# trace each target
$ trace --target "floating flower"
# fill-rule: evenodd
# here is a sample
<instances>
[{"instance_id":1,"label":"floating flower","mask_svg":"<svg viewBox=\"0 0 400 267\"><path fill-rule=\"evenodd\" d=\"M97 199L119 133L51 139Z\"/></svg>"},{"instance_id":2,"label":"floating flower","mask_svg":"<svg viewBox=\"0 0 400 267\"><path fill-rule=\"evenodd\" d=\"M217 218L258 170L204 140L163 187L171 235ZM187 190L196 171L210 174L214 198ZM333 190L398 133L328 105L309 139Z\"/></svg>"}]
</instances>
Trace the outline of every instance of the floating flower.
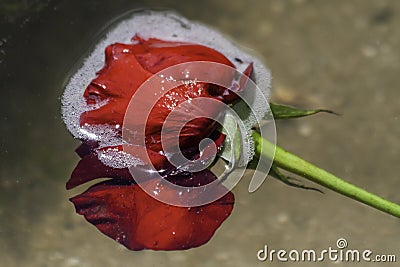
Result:
<instances>
[{"instance_id":1,"label":"floating flower","mask_svg":"<svg viewBox=\"0 0 400 267\"><path fill-rule=\"evenodd\" d=\"M133 32L131 40L108 37L112 41L106 46L100 45L86 61L85 66L72 77L63 98L63 116L68 128L74 136L82 140L82 144L76 151L81 158L67 183L67 190L99 178L111 179L94 185L83 193L70 199L77 211L103 233L132 250L152 249L157 250L170 250L187 249L205 244L232 211L234 202L233 194L218 181L216 176L208 169L192 170L186 166L175 166L170 161L173 156L166 150L171 144L162 142L162 138L172 140L178 136L179 152L190 161L200 160L206 162L212 161L227 136L218 130L219 125L214 118L224 114L219 105L209 105L201 110L201 115L189 120L184 112L173 120L172 124L165 123L171 114L184 104L190 109L196 106L189 104L199 99L209 99L224 105L231 105L237 102L253 70L253 60L259 69L253 74L268 85L269 75L258 61L244 54L228 42L223 41L218 46L231 49L227 54L218 51L214 45L219 43L217 33L211 31L205 36L213 40L209 46L202 42L194 42L197 37L188 31L186 38L176 38L178 34L170 31L171 36L158 35L155 28L151 36L143 29ZM192 62L210 62L224 66L230 71L218 71L212 74L213 78L228 81L232 86L224 86L214 83L191 80L164 92L163 86L147 118L142 117L142 106L154 97L154 91L143 91L135 107L130 107L132 98L138 96L139 89L153 77L164 70L176 65ZM129 25L138 25L132 21L161 19L165 25L178 24L185 31L191 27L178 21L175 16L167 13L152 13L148 15L135 15ZM203 204L190 206L191 200L203 198L201 190L191 190L204 187L214 199ZM145 119L144 132L133 132L130 139L125 138L123 132L142 124ZM237 80L229 69L238 69L246 78ZM262 117L268 107L264 103L259 104L258 118ZM214 141L204 148L198 148L204 137ZM99 65L101 46L105 51L104 66ZM249 119L247 138L251 132L252 123ZM127 116L128 106L134 111ZM164 77L168 83L174 77ZM171 205L177 201L183 205ZM144 28L150 26L142 21ZM261 98L252 96L256 102ZM253 155L248 151L247 159ZM145 143L138 142L141 137Z\"/></svg>"},{"instance_id":2,"label":"floating flower","mask_svg":"<svg viewBox=\"0 0 400 267\"><path fill-rule=\"evenodd\" d=\"M176 196L176 189L161 184L154 178L138 187L127 168L115 168L107 166L99 160L101 153L112 151L121 152L140 160L146 155L137 154L137 145L124 145L98 148L95 144L84 143L77 151L82 158L73 172L67 184L68 189L97 178L107 177L113 180L94 185L85 192L71 199L75 206L77 213L84 215L87 220L96 226L99 230L132 250L150 249L159 250L168 250L185 249L198 246L208 241L220 225L230 215L234 201L233 194L219 186L216 190L223 191L223 197L209 204L197 207L177 207L158 201L144 191L142 187L158 188L157 194ZM156 39L145 40L135 36L132 44L114 44L106 47L106 64L83 93L88 105L96 105L106 100L106 104L96 109L81 114L81 125L107 124L112 125L123 125L123 120L129 101L143 82L153 74L148 71L156 72L172 65L190 61L212 61L232 65L224 56L212 49L199 45L177 42L167 42ZM155 170L170 171L162 177L170 182L181 184L185 181L188 187L205 185L217 179L210 171L206 170L197 173L181 172L168 164L168 160L162 153L160 140L162 126L168 114L181 102L198 97L207 97L221 100L227 99L231 101L236 97L217 86L204 83L183 85L168 92L157 102L149 116L145 134L147 138L146 151ZM181 132L184 138L181 143L191 157L199 153L197 147L200 140L209 136L214 129L214 120L198 118L185 125ZM195 148L190 150L189 144ZM142 168L141 163L136 168Z\"/></svg>"}]
</instances>

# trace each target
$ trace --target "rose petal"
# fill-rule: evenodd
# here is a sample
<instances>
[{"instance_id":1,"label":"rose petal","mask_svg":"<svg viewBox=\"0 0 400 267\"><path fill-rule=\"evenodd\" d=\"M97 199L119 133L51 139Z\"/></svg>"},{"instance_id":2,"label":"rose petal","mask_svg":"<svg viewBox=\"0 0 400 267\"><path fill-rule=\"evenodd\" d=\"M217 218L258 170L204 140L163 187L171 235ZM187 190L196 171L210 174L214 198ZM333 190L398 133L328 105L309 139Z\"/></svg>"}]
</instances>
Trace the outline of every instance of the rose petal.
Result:
<instances>
[{"instance_id":1,"label":"rose petal","mask_svg":"<svg viewBox=\"0 0 400 267\"><path fill-rule=\"evenodd\" d=\"M126 180L133 180L128 168L123 168L119 169L110 167L103 164L98 158L97 153L90 153L82 158L72 173L70 178L66 184L66 189L71 189L75 187L95 179L102 178L122 178Z\"/></svg>"},{"instance_id":2,"label":"rose petal","mask_svg":"<svg viewBox=\"0 0 400 267\"><path fill-rule=\"evenodd\" d=\"M100 183L93 186L83 193L72 198L69 200L73 203L78 214L84 215L85 219L91 223L103 233L108 236L114 239L118 242L133 250L140 250L144 248L143 245L138 243L135 239L137 215L135 211L135 194L136 190L134 185L127 184L115 179Z\"/></svg>"},{"instance_id":3,"label":"rose petal","mask_svg":"<svg viewBox=\"0 0 400 267\"><path fill-rule=\"evenodd\" d=\"M129 184L124 181L114 179L93 186L83 193L71 199L78 214L84 215L86 219L103 233L132 250L152 249L157 250L176 250L187 249L199 246L209 241L217 229L232 211L234 200L233 194L229 192L221 198L209 204L203 206L190 208L173 206L158 201L147 194L137 184ZM163 192L167 194L176 194L176 192L170 192L168 187L164 187ZM201 173L195 180L201 179ZM208 170L206 174L210 175Z\"/></svg>"},{"instance_id":4,"label":"rose petal","mask_svg":"<svg viewBox=\"0 0 400 267\"><path fill-rule=\"evenodd\" d=\"M66 189L71 189L87 182L100 178L118 178L130 181L134 181L128 168L114 168L106 165L100 161L97 152L104 152L110 149L124 152L134 156L135 157L141 159L148 156L153 166L156 170L168 172L173 170L175 168L168 161L166 157L149 149L143 150L149 154L147 155L138 154L137 146L128 145L97 148L98 144L97 142L85 141L76 149L77 154L82 158L78 163L66 184ZM202 151L202 156L203 160L207 161L215 155L214 147L220 147L225 139L225 135L215 131L210 137L214 142L215 146L211 144ZM193 147L182 151L185 156L190 159L198 159L200 155L197 147ZM144 166L138 166L144 170L148 169Z\"/></svg>"},{"instance_id":5,"label":"rose petal","mask_svg":"<svg viewBox=\"0 0 400 267\"><path fill-rule=\"evenodd\" d=\"M233 67L234 66L224 55L213 49L206 46L190 43L170 41L166 41L155 38L144 39L137 34L132 38L132 42L136 44L132 46L136 57L144 69L152 73L156 73L168 67L182 63L194 61L207 61L216 62Z\"/></svg>"},{"instance_id":6,"label":"rose petal","mask_svg":"<svg viewBox=\"0 0 400 267\"><path fill-rule=\"evenodd\" d=\"M84 140L81 145L77 148L75 150L76 153L82 158L90 153L96 149L99 145L100 144L96 141L88 140Z\"/></svg>"},{"instance_id":7,"label":"rose petal","mask_svg":"<svg viewBox=\"0 0 400 267\"><path fill-rule=\"evenodd\" d=\"M128 168L115 168L105 165L99 158L98 152L104 153L108 150L119 151L124 152L140 160L148 156L153 166L156 170L161 170L170 166L165 156L150 150L144 149L143 153L148 153L148 155L138 154L135 146L126 145L122 146L105 147L88 152L88 144L84 143L76 150L83 158L78 163L66 185L67 190L73 188L87 182L100 178L117 178L134 181ZM145 173L149 168L145 166L138 166L138 169L142 169Z\"/></svg>"},{"instance_id":8,"label":"rose petal","mask_svg":"<svg viewBox=\"0 0 400 267\"><path fill-rule=\"evenodd\" d=\"M97 124L122 125L126 109L132 96L145 80L149 78L152 74L144 69L137 60L132 50L132 45L126 44L120 44L116 43L107 47L105 52L106 62L103 68L98 72L98 76L89 84L84 93L84 96L88 104L95 104L107 99L107 103L99 108L82 113L80 121L81 125L88 124L93 125Z\"/></svg>"},{"instance_id":9,"label":"rose petal","mask_svg":"<svg viewBox=\"0 0 400 267\"><path fill-rule=\"evenodd\" d=\"M235 67L225 56L215 50L205 46L197 44L165 41L153 38L146 40L136 35L133 39L134 44L123 44L117 43L106 47L106 62L103 68L98 72L98 76L89 84L84 93L84 97L88 104L95 104L107 100L101 107L82 113L80 120L81 125L90 124L88 125L105 124L122 126L127 107L132 97L143 83L153 74L168 67L181 63L195 61L207 61L221 63L231 67ZM145 133L146 147L157 152L162 151L161 140L161 130L166 118L175 107L188 100L200 97L210 98L228 103L236 99L237 95L233 92L213 84L199 82L195 84L179 86L165 93L161 98L157 100L147 119ZM185 114L177 121L171 124L169 129L165 129L166 135L164 140L173 139L179 131L179 144L182 149L190 147L194 143L198 143L212 132L216 125L215 121L209 118L215 117L220 112L220 108L210 106L207 110L201 109L201 114L190 114L197 117L187 123ZM143 125L143 116L130 116L129 129L135 129L136 124ZM149 101L154 96L150 93L142 101Z\"/></svg>"}]
</instances>

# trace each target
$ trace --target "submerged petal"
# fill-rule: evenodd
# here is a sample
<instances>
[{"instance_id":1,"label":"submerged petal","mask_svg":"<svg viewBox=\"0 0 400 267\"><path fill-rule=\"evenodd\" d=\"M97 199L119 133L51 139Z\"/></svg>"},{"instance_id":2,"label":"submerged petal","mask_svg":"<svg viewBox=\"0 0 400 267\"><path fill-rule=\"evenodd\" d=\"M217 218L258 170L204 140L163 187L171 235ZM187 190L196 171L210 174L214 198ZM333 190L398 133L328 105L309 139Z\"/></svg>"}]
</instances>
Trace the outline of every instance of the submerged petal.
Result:
<instances>
[{"instance_id":1,"label":"submerged petal","mask_svg":"<svg viewBox=\"0 0 400 267\"><path fill-rule=\"evenodd\" d=\"M94 151L97 147L98 149L99 144L97 141L89 140L84 140L80 146L75 149L75 152L82 158L87 155Z\"/></svg>"},{"instance_id":2,"label":"submerged petal","mask_svg":"<svg viewBox=\"0 0 400 267\"><path fill-rule=\"evenodd\" d=\"M82 158L78 163L71 175L71 176L66 185L67 190L96 179L101 178L118 178L134 182L133 178L129 170L129 166L116 168L105 164L100 159L102 156L106 158L110 157L109 161L123 161L119 163L129 165L127 158L131 157L133 162L148 162L144 157L148 157L153 167L157 170L161 170L169 166L168 162L165 156L151 150L145 148L140 150L136 146L126 145L108 147L96 148L91 144L86 142L79 146L76 151ZM146 166L138 166L137 170L142 168L144 172L150 169ZM123 154L117 159L118 155L115 153L119 153ZM112 154L108 156L107 153Z\"/></svg>"},{"instance_id":3,"label":"submerged petal","mask_svg":"<svg viewBox=\"0 0 400 267\"><path fill-rule=\"evenodd\" d=\"M131 184L121 180L114 179L94 185L85 192L70 199L76 207L76 212L82 215L91 223L103 233L132 250L150 249L155 250L178 250L187 249L199 246L209 241L217 229L230 214L233 208L234 200L233 194L229 192L219 199L209 204L197 207L179 207L166 204L155 199L142 190L138 184ZM171 188L163 187L163 193L175 195L177 192L170 192ZM206 171L208 181L216 178L210 178L210 173ZM202 175L198 175L195 180L200 179ZM147 183L154 183L153 180Z\"/></svg>"},{"instance_id":4,"label":"submerged petal","mask_svg":"<svg viewBox=\"0 0 400 267\"><path fill-rule=\"evenodd\" d=\"M167 158L159 153L145 148L140 149L136 146L130 145L124 145L108 147L98 148L98 143L91 141L84 141L76 150L76 152L81 158L71 175L70 179L66 182L66 188L71 189L90 181L100 178L116 178L134 182L134 180L130 172L128 167L122 168L116 168L107 165L99 159L99 153L105 153L109 150L121 152L140 160L145 163L151 163L153 168L158 171L168 173L174 170L174 166L169 163ZM209 137L214 141L214 145L210 145L200 152L198 151L198 147L192 147L182 151L185 156L190 159L198 159L201 155L203 160L208 160L215 156L216 152L213 148L217 148L221 146L225 138L224 134L216 132ZM150 169L146 165L137 167L136 169L142 169L143 173ZM112 155L111 161L116 161L115 156L115 152ZM147 161L147 156L150 161Z\"/></svg>"},{"instance_id":5,"label":"submerged petal","mask_svg":"<svg viewBox=\"0 0 400 267\"><path fill-rule=\"evenodd\" d=\"M114 168L104 165L98 158L97 153L90 153L82 158L78 163L71 175L70 179L67 181L66 186L67 189L71 189L75 187L90 181L100 178L120 178L133 181L133 179L130 173L128 168Z\"/></svg>"}]
</instances>

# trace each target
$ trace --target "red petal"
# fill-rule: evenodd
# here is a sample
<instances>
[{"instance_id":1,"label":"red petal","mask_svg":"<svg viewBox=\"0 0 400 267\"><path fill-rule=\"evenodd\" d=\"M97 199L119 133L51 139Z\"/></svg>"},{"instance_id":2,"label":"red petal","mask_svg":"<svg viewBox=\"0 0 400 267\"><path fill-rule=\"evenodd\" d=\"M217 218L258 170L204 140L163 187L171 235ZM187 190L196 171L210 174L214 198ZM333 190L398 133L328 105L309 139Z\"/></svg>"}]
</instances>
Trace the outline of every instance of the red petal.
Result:
<instances>
[{"instance_id":1,"label":"red petal","mask_svg":"<svg viewBox=\"0 0 400 267\"><path fill-rule=\"evenodd\" d=\"M177 64L194 61L207 61L221 63L233 67L235 66L222 54L215 50L205 46L191 43L168 41L152 38L146 40L137 35L132 38L132 42L138 42L137 44L132 46L137 59L143 67L143 68L152 73L156 73L164 69Z\"/></svg>"},{"instance_id":2,"label":"red petal","mask_svg":"<svg viewBox=\"0 0 400 267\"><path fill-rule=\"evenodd\" d=\"M221 63L233 67L234 66L225 56L213 49L202 45L188 43L163 41L153 38L145 40L136 35L132 40L137 42L133 44L114 44L106 47L106 62L104 67L98 72L98 76L89 84L84 93L85 98L88 104L93 104L99 101L108 100L108 102L99 108L85 112L81 116L80 121L81 125L88 124L97 124L122 125L126 110L130 100L142 83L154 73L176 64L193 61L207 61ZM168 92L159 99L151 112L146 122L146 146L154 151L161 151L160 134L164 121L174 107L187 100L199 97L207 97L219 100L234 100L226 90L217 86L199 82L195 85L189 86L179 86ZM213 117L221 111L211 107L185 125L180 133L180 138L179 142L182 148L190 147L194 142L196 143L211 133L215 127L215 122L207 117ZM172 128L165 130L171 132L171 138L176 137L175 125L179 130L182 126L182 121L186 122L184 115ZM138 124L143 125L142 116L132 116L132 125L128 127L135 127L135 120L140 120ZM152 99L152 94L142 100Z\"/></svg>"},{"instance_id":3,"label":"red petal","mask_svg":"<svg viewBox=\"0 0 400 267\"><path fill-rule=\"evenodd\" d=\"M97 151L105 151L109 149L116 149L135 156L137 158L142 158L146 156L140 154L136 146L126 145L122 146L104 147L100 149L96 149L97 145L97 142L85 141L75 150L82 158L78 163L66 184L66 188L70 189L90 181L100 178L115 178L124 179L130 181L134 181L128 168L113 168L105 165L99 160ZM147 149L142 152L147 152L150 160L153 166L156 170L171 170L173 167L168 161L166 157L149 149ZM214 140L215 146L218 147L222 144L226 135L216 132L209 137ZM183 152L186 157L196 159L200 156L197 147L192 149L188 149ZM216 151L211 148L214 146L207 146L203 152L203 160L207 160L214 156ZM140 167L146 170L145 165Z\"/></svg>"},{"instance_id":4,"label":"red petal","mask_svg":"<svg viewBox=\"0 0 400 267\"><path fill-rule=\"evenodd\" d=\"M137 216L135 209L135 191L136 186L132 185L121 185L115 184L118 180L111 180L92 186L85 192L70 199L70 200L75 206L77 213L82 215L91 223L103 233L132 250L140 250L144 248L142 244L140 244L135 240Z\"/></svg>"},{"instance_id":5,"label":"red petal","mask_svg":"<svg viewBox=\"0 0 400 267\"><path fill-rule=\"evenodd\" d=\"M139 159L141 159L148 156L139 153L140 149L134 149L138 147L127 145L121 146L105 147L91 151L88 149L94 147L87 143L83 143L77 150L77 154L84 156L78 163L66 185L66 189L70 189L92 180L100 178L118 178L128 180L133 182L133 179L128 168L115 168L107 166L100 161L97 152L104 152L110 149L114 150L123 151ZM156 170L160 170L169 167L166 157L149 149L145 149L141 152L147 153L150 160L153 166ZM138 166L145 171L149 168L145 166Z\"/></svg>"},{"instance_id":6,"label":"red petal","mask_svg":"<svg viewBox=\"0 0 400 267\"><path fill-rule=\"evenodd\" d=\"M117 180L113 180L94 185L85 192L71 199L78 213L85 216L87 220L98 228L103 233L132 250L152 249L157 250L178 250L196 247L208 242L216 230L231 213L234 201L233 193L229 192L221 198L207 205L189 208L172 206L158 201L147 194L137 184L127 184ZM176 192L171 192L172 188L164 187L162 193L176 195ZM201 179L201 172L195 180ZM154 186L150 180L148 186ZM209 171L206 171L207 175L211 175Z\"/></svg>"},{"instance_id":7,"label":"red petal","mask_svg":"<svg viewBox=\"0 0 400 267\"><path fill-rule=\"evenodd\" d=\"M106 47L106 61L105 65L98 73L98 77L91 82L84 92L84 96L89 105L106 99L110 100L105 105L97 109L85 112L81 116L81 125L87 124L107 124L111 125L122 124L126 109L132 96L144 81L149 78L152 74L144 69L137 60L132 50L132 45L117 43Z\"/></svg>"},{"instance_id":8,"label":"red petal","mask_svg":"<svg viewBox=\"0 0 400 267\"><path fill-rule=\"evenodd\" d=\"M133 181L133 179L130 173L128 168L123 168L119 169L110 167L103 164L98 158L97 153L92 153L83 157L78 163L78 164L72 173L71 178L67 181L66 185L66 189L71 189L75 187L95 179L102 178L121 178Z\"/></svg>"},{"instance_id":9,"label":"red petal","mask_svg":"<svg viewBox=\"0 0 400 267\"><path fill-rule=\"evenodd\" d=\"M79 147L75 149L75 152L82 158L90 153L96 149L99 145L97 141L87 140L86 140L82 142L82 143Z\"/></svg>"}]
</instances>

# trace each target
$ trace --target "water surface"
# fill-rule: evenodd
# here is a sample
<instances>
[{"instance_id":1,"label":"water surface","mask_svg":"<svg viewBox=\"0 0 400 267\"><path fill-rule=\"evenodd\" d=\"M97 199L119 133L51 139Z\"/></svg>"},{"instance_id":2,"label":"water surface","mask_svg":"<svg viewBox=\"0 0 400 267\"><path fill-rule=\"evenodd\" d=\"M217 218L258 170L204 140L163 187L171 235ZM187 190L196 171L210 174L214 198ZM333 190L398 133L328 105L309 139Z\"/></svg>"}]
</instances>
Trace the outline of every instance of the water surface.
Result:
<instances>
[{"instance_id":1,"label":"water surface","mask_svg":"<svg viewBox=\"0 0 400 267\"><path fill-rule=\"evenodd\" d=\"M209 243L199 248L177 252L129 251L103 235L76 214L68 198L82 189L68 193L63 187L78 159L73 150L79 143L70 136L60 118L60 100L66 80L92 46L98 33L109 21L129 9L142 8L172 9L192 20L196 20L216 28L259 55L271 70L273 77L273 99L278 102L304 107L324 107L340 112L342 116L319 115L310 118L278 123L278 144L352 182L399 203L400 113L399 97L400 48L400 1L314 1L310 0L264 1L204 1L93 1L60 1L34 1L34 6L1 9L8 16L1 21L0 67L2 100L0 111L0 256L3 266L200 266L266 266L256 260L256 252L266 245L274 249L326 249L342 237L347 239L350 248L371 250L375 253L396 254L400 261L400 221L382 213L326 190L324 195L288 187L270 178L256 193L248 194L245 178L235 190L236 202L233 214L221 227ZM314 266L313 263L297 263L297 266ZM25 1L7 1L19 5ZM326 266L338 266L327 261ZM274 267L284 263L273 262Z\"/></svg>"}]
</instances>

